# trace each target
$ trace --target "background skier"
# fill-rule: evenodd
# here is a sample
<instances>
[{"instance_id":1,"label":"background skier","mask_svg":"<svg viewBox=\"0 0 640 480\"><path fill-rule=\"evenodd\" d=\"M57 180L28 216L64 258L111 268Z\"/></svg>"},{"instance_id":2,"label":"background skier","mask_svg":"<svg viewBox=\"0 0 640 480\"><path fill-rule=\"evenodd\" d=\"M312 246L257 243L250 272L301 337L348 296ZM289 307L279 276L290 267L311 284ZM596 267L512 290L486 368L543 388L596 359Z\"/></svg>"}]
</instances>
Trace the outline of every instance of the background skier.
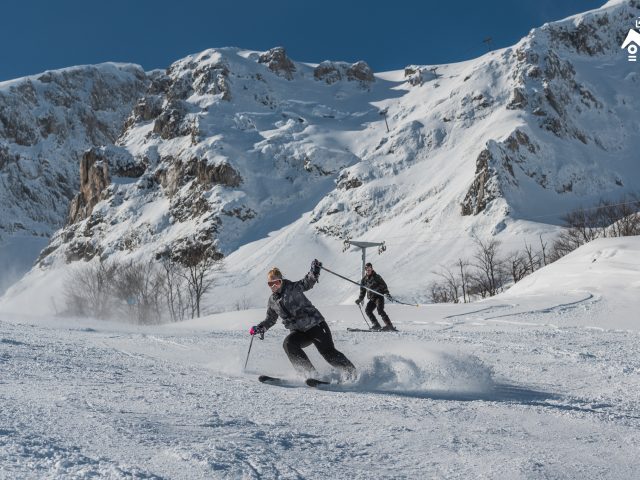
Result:
<instances>
[{"instance_id":1,"label":"background skier","mask_svg":"<svg viewBox=\"0 0 640 480\"><path fill-rule=\"evenodd\" d=\"M392 331L396 330L384 309L384 297L362 287L376 291L390 299L391 297L387 285L381 276L374 271L371 263L365 263L365 274L360 283L361 287L359 297L355 303L360 305L364 298L366 293L369 300L366 306L365 311L372 324L372 330ZM378 313L385 323L385 327L382 327L373 313L376 308Z\"/></svg>"},{"instance_id":2,"label":"background skier","mask_svg":"<svg viewBox=\"0 0 640 480\"><path fill-rule=\"evenodd\" d=\"M268 302L266 317L264 321L250 329L250 335L262 334L274 325L280 316L285 327L292 331L283 341L283 347L289 359L298 372L307 377L316 377L317 372L303 349L313 344L328 363L351 376L355 376L355 366L340 352L335 348L330 330L324 318L303 293L313 287L317 281L320 273L321 263L314 259L311 265L311 270L303 279L295 282L284 279L279 269L274 267L267 274L268 284L272 292Z\"/></svg>"}]
</instances>

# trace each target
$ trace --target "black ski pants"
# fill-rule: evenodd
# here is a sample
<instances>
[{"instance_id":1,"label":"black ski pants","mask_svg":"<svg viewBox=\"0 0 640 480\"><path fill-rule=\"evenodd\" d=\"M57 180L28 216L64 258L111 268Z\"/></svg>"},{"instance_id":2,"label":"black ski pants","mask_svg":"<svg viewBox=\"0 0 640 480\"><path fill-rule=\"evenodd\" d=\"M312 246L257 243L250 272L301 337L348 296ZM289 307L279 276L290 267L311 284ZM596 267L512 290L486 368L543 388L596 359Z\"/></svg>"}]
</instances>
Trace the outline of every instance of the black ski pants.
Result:
<instances>
[{"instance_id":1,"label":"black ski pants","mask_svg":"<svg viewBox=\"0 0 640 480\"><path fill-rule=\"evenodd\" d=\"M346 356L335 348L330 330L326 322L324 321L318 325L313 327L305 332L299 331L292 331L284 340L283 347L289 359L296 370L306 375L317 373L313 365L303 350L305 348L313 344L326 361L334 367L345 371L351 373L355 372L355 366L348 360Z\"/></svg>"},{"instance_id":2,"label":"black ski pants","mask_svg":"<svg viewBox=\"0 0 640 480\"><path fill-rule=\"evenodd\" d=\"M391 321L384 309L384 298L376 295L374 298L369 300L366 306L365 311L368 317L371 321L374 326L380 325L377 319L373 313L374 309L377 309L377 312L380 316L386 325L391 325Z\"/></svg>"}]
</instances>

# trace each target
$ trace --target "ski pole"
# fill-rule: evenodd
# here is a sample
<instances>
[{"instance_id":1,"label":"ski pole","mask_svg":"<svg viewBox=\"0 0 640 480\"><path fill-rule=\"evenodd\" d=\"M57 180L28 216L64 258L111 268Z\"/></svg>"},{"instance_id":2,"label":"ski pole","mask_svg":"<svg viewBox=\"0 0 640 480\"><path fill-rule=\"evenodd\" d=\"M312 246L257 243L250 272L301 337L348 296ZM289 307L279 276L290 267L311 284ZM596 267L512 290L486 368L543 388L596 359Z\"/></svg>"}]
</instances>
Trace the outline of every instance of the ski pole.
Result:
<instances>
[{"instance_id":1,"label":"ski pole","mask_svg":"<svg viewBox=\"0 0 640 480\"><path fill-rule=\"evenodd\" d=\"M377 295L384 296L384 295L379 292L364 286L359 283L339 274L330 270L323 266L320 266L320 268L332 274L349 282L359 286L364 289L372 292Z\"/></svg>"},{"instance_id":2,"label":"ski pole","mask_svg":"<svg viewBox=\"0 0 640 480\"><path fill-rule=\"evenodd\" d=\"M367 325L368 328L371 329L371 327L365 317L364 312L363 314L361 306L358 302L358 306L362 316L364 320Z\"/></svg>"},{"instance_id":3,"label":"ski pole","mask_svg":"<svg viewBox=\"0 0 640 480\"><path fill-rule=\"evenodd\" d=\"M247 355L246 360L244 366L244 371L246 371L246 367L248 363L250 351L251 351L252 346L254 338L254 334L253 336L252 334L250 344Z\"/></svg>"},{"instance_id":4,"label":"ski pole","mask_svg":"<svg viewBox=\"0 0 640 480\"><path fill-rule=\"evenodd\" d=\"M420 306L419 304L415 304L403 302L396 299L390 295L388 297L391 301L396 303L405 305L418 307Z\"/></svg>"},{"instance_id":5,"label":"ski pole","mask_svg":"<svg viewBox=\"0 0 640 480\"><path fill-rule=\"evenodd\" d=\"M254 333L251 337L250 345L248 351L244 367L244 370L246 370L246 367L248 362L249 356L252 346L255 335ZM261 340L264 340L264 331L262 331L259 335Z\"/></svg>"},{"instance_id":6,"label":"ski pole","mask_svg":"<svg viewBox=\"0 0 640 480\"><path fill-rule=\"evenodd\" d=\"M320 268L334 275L358 286L375 294L379 295L384 298L386 296L379 292L364 286L359 283L337 273L330 270L323 266L320 266ZM420 307L416 304L407 303L397 300L390 295L389 294L387 298L396 303L402 304L406 305Z\"/></svg>"}]
</instances>

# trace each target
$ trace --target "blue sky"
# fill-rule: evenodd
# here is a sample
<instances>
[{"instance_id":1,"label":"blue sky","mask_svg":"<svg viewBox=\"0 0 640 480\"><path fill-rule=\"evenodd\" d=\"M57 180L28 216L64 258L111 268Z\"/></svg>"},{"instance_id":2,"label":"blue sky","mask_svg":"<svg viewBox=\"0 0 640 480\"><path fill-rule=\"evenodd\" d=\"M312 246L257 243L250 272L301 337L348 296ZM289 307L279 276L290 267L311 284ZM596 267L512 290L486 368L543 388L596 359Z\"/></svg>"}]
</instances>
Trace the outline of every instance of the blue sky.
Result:
<instances>
[{"instance_id":1,"label":"blue sky","mask_svg":"<svg viewBox=\"0 0 640 480\"><path fill-rule=\"evenodd\" d=\"M235 46L257 50L266 50L274 46L284 46L295 61L318 62L324 60L367 61L375 71L397 70L409 64L450 63L479 56L487 51L483 39L492 37L492 48L513 45L533 27L577 13L602 6L606 0L441 0L437 1L377 0L325 0L319 1L291 0L233 1L175 0L111 0L103 2L87 0L4 0L0 20L0 81L68 66L113 61L138 63L146 69L164 68L184 56L212 47Z\"/></svg>"}]
</instances>

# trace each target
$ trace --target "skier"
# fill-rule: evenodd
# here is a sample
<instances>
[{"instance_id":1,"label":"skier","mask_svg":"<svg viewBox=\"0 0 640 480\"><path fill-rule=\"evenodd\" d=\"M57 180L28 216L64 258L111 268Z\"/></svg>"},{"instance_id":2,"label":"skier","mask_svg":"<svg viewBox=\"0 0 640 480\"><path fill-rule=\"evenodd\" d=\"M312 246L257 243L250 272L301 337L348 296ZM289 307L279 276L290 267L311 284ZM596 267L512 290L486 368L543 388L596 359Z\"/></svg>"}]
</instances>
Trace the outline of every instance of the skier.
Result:
<instances>
[{"instance_id":1,"label":"skier","mask_svg":"<svg viewBox=\"0 0 640 480\"><path fill-rule=\"evenodd\" d=\"M294 368L306 377L316 377L317 372L303 349L309 346L313 343L319 352L329 364L343 371L350 377L355 377L356 368L344 355L335 348L330 330L324 318L303 293L313 287L318 280L322 263L317 260L313 260L310 272L301 280L294 282L284 279L280 270L276 267L272 268L267 274L268 284L273 294L269 298L265 320L250 329L250 335L262 335L277 322L278 317L282 318L284 326L291 331L283 343L283 347Z\"/></svg>"},{"instance_id":2,"label":"skier","mask_svg":"<svg viewBox=\"0 0 640 480\"><path fill-rule=\"evenodd\" d=\"M368 293L368 302L366 306L365 311L372 324L371 330L394 331L396 330L384 309L384 298L391 299L390 293L386 284L382 277L374 271L371 263L365 263L365 274L360 283L361 287L359 296L355 303L360 306L365 296L365 293ZM376 308L378 313L386 325L382 327L373 313ZM374 293L371 290L384 294L384 296ZM367 291L364 287L371 289Z\"/></svg>"}]
</instances>

